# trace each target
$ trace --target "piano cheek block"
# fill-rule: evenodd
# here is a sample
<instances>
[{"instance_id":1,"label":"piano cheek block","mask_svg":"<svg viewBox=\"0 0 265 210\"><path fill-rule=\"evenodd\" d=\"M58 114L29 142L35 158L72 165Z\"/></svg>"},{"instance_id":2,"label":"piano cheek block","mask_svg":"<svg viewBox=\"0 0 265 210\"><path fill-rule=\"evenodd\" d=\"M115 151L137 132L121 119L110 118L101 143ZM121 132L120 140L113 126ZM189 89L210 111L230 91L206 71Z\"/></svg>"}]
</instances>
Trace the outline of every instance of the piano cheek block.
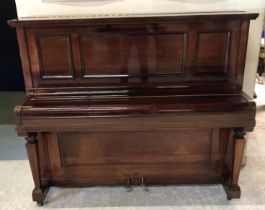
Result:
<instances>
[{"instance_id":1,"label":"piano cheek block","mask_svg":"<svg viewBox=\"0 0 265 210\"><path fill-rule=\"evenodd\" d=\"M42 206L50 186L71 186L120 185L127 186L129 192L133 185L141 185L146 192L148 185L187 184L223 183L228 199L240 198L240 188L238 184L240 169L245 144L244 133L254 130L255 122L255 103L249 100L242 91L242 85L250 19L256 19L257 14L249 13L232 13L230 14L204 14L143 17L120 17L104 19L28 20L10 20L9 25L16 27L27 93L25 100L16 106L14 110L17 134L26 137L26 147L34 181L33 200Z\"/></svg>"}]
</instances>

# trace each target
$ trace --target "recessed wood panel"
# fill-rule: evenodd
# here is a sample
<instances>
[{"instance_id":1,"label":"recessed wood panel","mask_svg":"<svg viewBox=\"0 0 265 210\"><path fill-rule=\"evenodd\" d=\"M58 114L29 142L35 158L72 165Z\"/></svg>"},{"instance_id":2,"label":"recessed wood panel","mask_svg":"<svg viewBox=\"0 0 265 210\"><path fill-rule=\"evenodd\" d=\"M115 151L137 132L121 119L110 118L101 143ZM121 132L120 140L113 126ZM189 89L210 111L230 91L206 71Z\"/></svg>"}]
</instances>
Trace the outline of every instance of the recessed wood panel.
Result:
<instances>
[{"instance_id":1,"label":"recessed wood panel","mask_svg":"<svg viewBox=\"0 0 265 210\"><path fill-rule=\"evenodd\" d=\"M126 85L130 86L164 82L180 84L181 82L214 81L236 81L237 63L239 36L241 22L237 21L228 24L224 22L217 23L213 22L206 23L202 22L192 23L176 22L152 24L124 24L69 27L39 28L31 28L27 33L27 40L29 40L29 46L31 70L34 87L39 88L35 91L46 92L47 88L55 89L58 87L76 87L97 86L109 84ZM44 66L40 55L41 47L37 42L39 37L44 38L48 37L58 40L59 37L63 38L64 45L70 48L69 53L64 49L62 55L64 61L69 54L69 59L73 64L74 78L71 77L69 63L63 63L61 70L60 75L56 74L58 70L53 70L53 66L48 65L54 62L46 61ZM204 58L209 51L204 50L207 46L205 38L209 34L209 38L216 37L214 34L219 34L222 38L218 40L226 40L228 31L231 31L230 41L228 44L228 58L224 64L224 56L216 56L221 58L221 68L208 68ZM220 64L214 61L212 66ZM214 59L206 57L211 62ZM57 48L62 50L62 47L58 47L52 43ZM49 44L43 44L44 48ZM222 42L221 46L226 45Z\"/></svg>"},{"instance_id":2,"label":"recessed wood panel","mask_svg":"<svg viewBox=\"0 0 265 210\"><path fill-rule=\"evenodd\" d=\"M205 73L214 75L218 74L223 76L227 73L227 69L229 56L229 41L230 33L228 32L199 32L197 38L197 54L196 69L196 73L201 73L201 74Z\"/></svg>"},{"instance_id":3,"label":"recessed wood panel","mask_svg":"<svg viewBox=\"0 0 265 210\"><path fill-rule=\"evenodd\" d=\"M106 75L117 77L126 77L130 76L141 77L155 75L179 74L183 73L186 60L186 38L185 34L154 34L136 35L116 34L112 35L108 34L106 35L85 35L81 36L81 45L82 65L83 75L86 77L94 77Z\"/></svg>"},{"instance_id":4,"label":"recessed wood panel","mask_svg":"<svg viewBox=\"0 0 265 210\"><path fill-rule=\"evenodd\" d=\"M114 165L137 164L166 164L189 163L209 163L211 158L212 130L189 130L188 134L185 130L180 130L178 131L158 131L146 132L142 131L128 132L122 131L102 133L92 132L70 132L60 133L58 137L59 141L59 147L62 166L85 165Z\"/></svg>"},{"instance_id":5,"label":"recessed wood panel","mask_svg":"<svg viewBox=\"0 0 265 210\"><path fill-rule=\"evenodd\" d=\"M68 78L73 78L73 68L72 61L71 46L70 37L66 35L64 36L65 35L59 36L46 36L38 37L38 49L39 59L40 65L41 77L45 79Z\"/></svg>"}]
</instances>

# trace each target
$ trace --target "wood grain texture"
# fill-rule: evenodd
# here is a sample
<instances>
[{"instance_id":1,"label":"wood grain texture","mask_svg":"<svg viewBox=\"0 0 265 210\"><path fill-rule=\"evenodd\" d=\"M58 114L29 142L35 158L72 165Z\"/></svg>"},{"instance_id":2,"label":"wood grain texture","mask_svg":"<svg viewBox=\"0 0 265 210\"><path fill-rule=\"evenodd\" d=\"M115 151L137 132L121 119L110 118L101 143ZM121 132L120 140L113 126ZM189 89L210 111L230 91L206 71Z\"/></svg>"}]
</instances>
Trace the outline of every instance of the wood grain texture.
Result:
<instances>
[{"instance_id":1,"label":"wood grain texture","mask_svg":"<svg viewBox=\"0 0 265 210\"><path fill-rule=\"evenodd\" d=\"M199 74L213 74L211 73L219 74L225 76L228 70L229 51L230 45L230 32L200 32L198 33L197 42L198 53L197 58L197 66L196 73Z\"/></svg>"},{"instance_id":2,"label":"wood grain texture","mask_svg":"<svg viewBox=\"0 0 265 210\"><path fill-rule=\"evenodd\" d=\"M40 62L40 74L42 79L50 79L69 78L73 78L73 61L72 57L70 37L66 35L61 35L63 36L40 36L36 37L37 39L37 44Z\"/></svg>"},{"instance_id":3,"label":"wood grain texture","mask_svg":"<svg viewBox=\"0 0 265 210\"><path fill-rule=\"evenodd\" d=\"M78 165L82 166L101 165L123 165L130 164L139 165L148 164L152 165L157 164L174 164L200 162L210 162L209 150L211 150L212 132L211 130L198 130L190 131L188 136L185 130L181 130L177 131L148 131L137 131L129 132L125 131L109 132L102 133L90 132L82 133L68 132L58 133L58 140L62 167L65 167ZM71 148L79 148L78 152ZM195 134L197 138L192 138Z\"/></svg>"},{"instance_id":4,"label":"wood grain texture","mask_svg":"<svg viewBox=\"0 0 265 210\"><path fill-rule=\"evenodd\" d=\"M82 36L81 39L82 52L81 50L83 65L82 70L85 78L105 77L111 76L116 77L140 77L140 79L148 79L149 75L156 75L179 74L183 73L185 63L184 63L186 55L186 45L187 45L184 34L165 34L167 35L159 34L145 34L129 35L127 36L116 34L107 36L101 35ZM120 69L120 72L116 71Z\"/></svg>"}]
</instances>

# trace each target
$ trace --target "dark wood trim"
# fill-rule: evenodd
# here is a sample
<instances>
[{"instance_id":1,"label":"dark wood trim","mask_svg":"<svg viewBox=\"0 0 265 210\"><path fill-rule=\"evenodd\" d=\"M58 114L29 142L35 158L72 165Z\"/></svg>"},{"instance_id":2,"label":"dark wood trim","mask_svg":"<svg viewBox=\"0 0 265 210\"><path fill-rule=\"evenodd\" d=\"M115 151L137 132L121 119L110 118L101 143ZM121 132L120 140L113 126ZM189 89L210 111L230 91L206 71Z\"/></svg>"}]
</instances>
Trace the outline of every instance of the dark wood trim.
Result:
<instances>
[{"instance_id":1,"label":"dark wood trim","mask_svg":"<svg viewBox=\"0 0 265 210\"><path fill-rule=\"evenodd\" d=\"M19 49L21 60L23 71L24 77L24 81L26 88L27 94L30 94L30 91L27 90L27 88L31 88L35 87L33 85L31 66L29 56L27 39L26 37L25 30L24 28L21 28L17 29L17 36L19 47Z\"/></svg>"},{"instance_id":2,"label":"dark wood trim","mask_svg":"<svg viewBox=\"0 0 265 210\"><path fill-rule=\"evenodd\" d=\"M246 52L248 42L249 28L250 21L249 20L246 20L242 21L241 29L241 33L239 47L238 53L239 52L238 56L237 71L236 75L237 75L236 79L237 81L238 89L242 89L243 83L243 77L245 68L245 64L246 56L247 50Z\"/></svg>"}]
</instances>

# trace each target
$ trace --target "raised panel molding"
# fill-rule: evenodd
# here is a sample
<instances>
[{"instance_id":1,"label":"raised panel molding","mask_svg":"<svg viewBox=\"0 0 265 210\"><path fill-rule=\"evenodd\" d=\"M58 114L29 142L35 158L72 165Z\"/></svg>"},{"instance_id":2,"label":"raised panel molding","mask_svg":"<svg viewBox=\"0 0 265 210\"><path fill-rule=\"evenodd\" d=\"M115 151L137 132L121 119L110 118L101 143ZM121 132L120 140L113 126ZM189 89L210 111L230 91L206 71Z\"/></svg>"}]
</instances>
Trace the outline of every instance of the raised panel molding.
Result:
<instances>
[{"instance_id":1,"label":"raised panel molding","mask_svg":"<svg viewBox=\"0 0 265 210\"><path fill-rule=\"evenodd\" d=\"M198 32L197 37L196 48L197 48L195 56L195 66L194 71L195 75L204 75L202 74L213 76L223 76L227 75L228 71L229 58L230 40L230 33L232 32L226 31L208 31L204 32Z\"/></svg>"},{"instance_id":2,"label":"raised panel molding","mask_svg":"<svg viewBox=\"0 0 265 210\"><path fill-rule=\"evenodd\" d=\"M144 78L166 76L179 76L185 73L187 58L187 37L186 33L168 33L162 34L158 33L156 34L128 34L90 35L92 34L84 35L80 35L81 63L82 65L81 70L84 78L107 78L105 77L114 78L112 77L122 78L127 77Z\"/></svg>"},{"instance_id":3,"label":"raised panel molding","mask_svg":"<svg viewBox=\"0 0 265 210\"><path fill-rule=\"evenodd\" d=\"M71 39L70 35L48 35L46 36L37 36L37 47L39 59L40 69L40 75L42 79L61 79L74 78L73 67L71 44Z\"/></svg>"},{"instance_id":4,"label":"raised panel molding","mask_svg":"<svg viewBox=\"0 0 265 210\"><path fill-rule=\"evenodd\" d=\"M149 164L155 165L164 164L173 164L184 163L188 164L193 163L211 163L211 155L209 152L211 150L213 138L212 129L199 129L195 131L190 130L188 135L185 130L163 131L135 131L131 132L125 131L109 132L105 133L97 132L62 132L57 135L57 139L53 139L58 142L60 154L59 154L62 167L85 166L119 165L134 164L140 165ZM71 148L80 148L78 153ZM196 136L196 141L191 137ZM102 151L108 151L103 153Z\"/></svg>"}]
</instances>

